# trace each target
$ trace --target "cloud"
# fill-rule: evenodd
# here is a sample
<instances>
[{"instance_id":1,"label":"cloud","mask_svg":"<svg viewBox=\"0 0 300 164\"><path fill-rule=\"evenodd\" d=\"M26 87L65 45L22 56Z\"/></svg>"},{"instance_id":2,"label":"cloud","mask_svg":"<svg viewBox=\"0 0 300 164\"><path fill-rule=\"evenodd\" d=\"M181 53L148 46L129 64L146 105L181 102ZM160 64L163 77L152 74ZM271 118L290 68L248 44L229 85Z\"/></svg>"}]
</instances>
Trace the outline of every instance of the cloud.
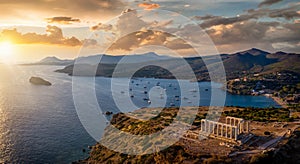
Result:
<instances>
[{"instance_id":1,"label":"cloud","mask_svg":"<svg viewBox=\"0 0 300 164\"><path fill-rule=\"evenodd\" d=\"M98 42L94 39L84 39L82 42L84 47L93 47L98 45Z\"/></svg>"},{"instance_id":2,"label":"cloud","mask_svg":"<svg viewBox=\"0 0 300 164\"><path fill-rule=\"evenodd\" d=\"M118 40L114 43L112 45L109 49L109 51L116 51L120 50L127 51L131 51L137 48L156 45L158 46L162 46L173 50L177 50L188 49L192 48L190 45L183 40L176 37L166 32L150 30L146 30L144 31L140 31L132 33Z\"/></svg>"},{"instance_id":3,"label":"cloud","mask_svg":"<svg viewBox=\"0 0 300 164\"><path fill-rule=\"evenodd\" d=\"M207 30L208 34L217 45L222 44L226 44L245 43L253 43L261 41L265 36L267 31L272 27L278 26L280 24L275 22L269 23L254 21L247 21L243 23L237 23L230 25L223 25L215 26L214 28Z\"/></svg>"},{"instance_id":4,"label":"cloud","mask_svg":"<svg viewBox=\"0 0 300 164\"><path fill-rule=\"evenodd\" d=\"M117 21L115 25L109 26L108 30L118 36L126 35L112 44L109 50L111 52L127 52L132 51L138 48L154 45L158 45L178 51L193 52L195 51L187 51L193 48L182 39L201 44L200 46L212 43L205 41L206 36L203 30L208 34L218 49L222 52L229 52L256 47L270 51L279 50L285 46L286 49L290 48L291 51L296 50L298 46L300 33L298 31L300 24L293 20L299 18L299 4L294 4L285 8L275 9L270 9L264 8L248 10L241 14L233 17L227 17L211 15L197 16L193 17L193 19L199 21L198 24L191 24L179 25L173 20L155 20L151 22L149 19L145 19L149 22L145 22L143 15L139 15L135 10L129 9L124 11ZM180 37L178 38L162 31L167 31ZM101 27L100 30L105 30L108 28L99 23ZM151 27L161 30L161 31L153 31ZM264 18L268 18L268 20L264 22ZM202 31L198 28L203 27ZM286 19L283 21L279 20Z\"/></svg>"},{"instance_id":5,"label":"cloud","mask_svg":"<svg viewBox=\"0 0 300 164\"><path fill-rule=\"evenodd\" d=\"M150 23L149 22L149 26L156 28L160 28L168 26L172 24L173 22L173 20L168 20L164 21L159 21L161 22L157 21L154 21Z\"/></svg>"},{"instance_id":6,"label":"cloud","mask_svg":"<svg viewBox=\"0 0 300 164\"><path fill-rule=\"evenodd\" d=\"M210 15L206 15L204 16L194 16L193 19L196 20L205 20L212 19L218 17L218 16ZM220 17L221 16L219 16L219 17Z\"/></svg>"},{"instance_id":7,"label":"cloud","mask_svg":"<svg viewBox=\"0 0 300 164\"><path fill-rule=\"evenodd\" d=\"M264 0L257 6L260 7L265 6L269 6L276 3L283 1L281 0Z\"/></svg>"},{"instance_id":8,"label":"cloud","mask_svg":"<svg viewBox=\"0 0 300 164\"><path fill-rule=\"evenodd\" d=\"M72 37L68 38L64 37L61 29L55 26L52 26L48 25L46 29L46 34L28 33L23 34L19 32L15 29L7 29L3 30L0 34L0 40L9 40L17 44L47 44L65 46L78 46L82 45L82 42L78 39L76 37Z\"/></svg>"},{"instance_id":9,"label":"cloud","mask_svg":"<svg viewBox=\"0 0 300 164\"><path fill-rule=\"evenodd\" d=\"M113 29L113 26L109 24L105 24L99 23L96 25L91 27L91 30L95 31L98 30L109 31Z\"/></svg>"},{"instance_id":10,"label":"cloud","mask_svg":"<svg viewBox=\"0 0 300 164\"><path fill-rule=\"evenodd\" d=\"M50 15L66 15L89 21L105 19L110 18L118 14L123 10L126 5L126 2L122 0L14 0L10 1L0 0L0 13L6 20L11 21L15 20L15 23L20 23L20 21L28 22L44 20L46 18Z\"/></svg>"},{"instance_id":11,"label":"cloud","mask_svg":"<svg viewBox=\"0 0 300 164\"><path fill-rule=\"evenodd\" d=\"M259 15L258 14L254 14L250 15L246 14L245 15L241 15L236 17L232 17L228 18L219 16L212 17L209 19L205 19L205 21L199 25L203 28L207 28L218 25L226 25L233 24L239 22L246 21L252 19L258 19L259 17Z\"/></svg>"},{"instance_id":12,"label":"cloud","mask_svg":"<svg viewBox=\"0 0 300 164\"><path fill-rule=\"evenodd\" d=\"M136 10L126 9L128 10L123 11L123 13L119 17L115 26L116 32L117 33L121 36L134 32L139 31L143 28L148 26L148 23L146 22L139 16L138 15Z\"/></svg>"},{"instance_id":13,"label":"cloud","mask_svg":"<svg viewBox=\"0 0 300 164\"><path fill-rule=\"evenodd\" d=\"M48 23L53 24L51 23L64 24L68 24L79 23L80 21L81 20L77 18L67 17L61 16L62 17L57 17L47 18L45 19Z\"/></svg>"},{"instance_id":14,"label":"cloud","mask_svg":"<svg viewBox=\"0 0 300 164\"><path fill-rule=\"evenodd\" d=\"M160 5L155 3L142 3L138 5L140 7L145 9L146 10L151 10L155 9L160 8Z\"/></svg>"},{"instance_id":15,"label":"cloud","mask_svg":"<svg viewBox=\"0 0 300 164\"><path fill-rule=\"evenodd\" d=\"M300 29L300 24L289 23L271 22L261 22L253 20L249 20L242 23L236 23L229 25L219 25L212 28L206 30L208 34L214 42L220 51L233 51L255 47L256 47L270 51L276 51L280 50L282 51L297 52L300 48L297 44L299 43L299 38L300 34L299 27Z\"/></svg>"},{"instance_id":16,"label":"cloud","mask_svg":"<svg viewBox=\"0 0 300 164\"><path fill-rule=\"evenodd\" d=\"M300 18L300 14L298 10L299 10L300 6L300 4L296 4L294 5L286 8L278 9L259 9L255 10L253 9L246 11L251 15L257 15L264 16L272 18L284 18L288 20L290 20L296 18Z\"/></svg>"},{"instance_id":17,"label":"cloud","mask_svg":"<svg viewBox=\"0 0 300 164\"><path fill-rule=\"evenodd\" d=\"M287 20L290 20L296 18L300 18L300 14L298 10L300 6L299 3L295 5L281 9L264 9L266 8L260 9L256 9L258 10L252 9L246 11L246 13L233 17L226 17L209 15L203 16L196 16L192 18L195 20L202 21L200 24L202 28L209 28L213 26L222 25L228 25L245 21L252 20L257 20L264 17L275 18L283 18Z\"/></svg>"}]
</instances>

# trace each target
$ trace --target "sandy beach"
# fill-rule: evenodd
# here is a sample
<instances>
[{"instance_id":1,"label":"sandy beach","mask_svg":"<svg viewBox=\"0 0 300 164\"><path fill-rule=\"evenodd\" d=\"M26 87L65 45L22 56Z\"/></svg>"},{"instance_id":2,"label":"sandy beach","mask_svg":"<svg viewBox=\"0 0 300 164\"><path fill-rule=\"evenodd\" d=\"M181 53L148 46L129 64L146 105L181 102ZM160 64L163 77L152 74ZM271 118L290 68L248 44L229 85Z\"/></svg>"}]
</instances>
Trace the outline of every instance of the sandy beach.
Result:
<instances>
[{"instance_id":1,"label":"sandy beach","mask_svg":"<svg viewBox=\"0 0 300 164\"><path fill-rule=\"evenodd\" d=\"M271 96L271 98L284 108L287 108L288 107L287 103L280 98L279 97Z\"/></svg>"}]
</instances>

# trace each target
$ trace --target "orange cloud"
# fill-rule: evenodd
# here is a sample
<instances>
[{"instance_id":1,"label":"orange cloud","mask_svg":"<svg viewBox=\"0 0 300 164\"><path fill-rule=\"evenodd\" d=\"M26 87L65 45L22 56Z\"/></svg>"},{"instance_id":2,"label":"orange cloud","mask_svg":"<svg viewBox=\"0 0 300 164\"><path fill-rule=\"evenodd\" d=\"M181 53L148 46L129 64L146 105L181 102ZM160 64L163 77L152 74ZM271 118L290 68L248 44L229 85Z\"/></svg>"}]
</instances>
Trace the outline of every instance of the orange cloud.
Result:
<instances>
[{"instance_id":1,"label":"orange cloud","mask_svg":"<svg viewBox=\"0 0 300 164\"><path fill-rule=\"evenodd\" d=\"M17 44L48 44L66 46L78 46L82 45L82 41L81 41L75 37L68 38L64 37L61 29L55 26L49 26L51 25L47 26L46 31L47 34L27 33L23 34L17 31L17 29L7 29L3 30L0 34L0 40L9 40Z\"/></svg>"},{"instance_id":2,"label":"orange cloud","mask_svg":"<svg viewBox=\"0 0 300 164\"><path fill-rule=\"evenodd\" d=\"M160 5L158 4L152 3L154 4L146 3L142 3L138 5L140 7L145 9L146 10L152 10L158 8L160 8Z\"/></svg>"},{"instance_id":3,"label":"orange cloud","mask_svg":"<svg viewBox=\"0 0 300 164\"><path fill-rule=\"evenodd\" d=\"M80 19L70 17L66 17L62 16L60 17L56 17L48 18L44 19L49 23L52 23L65 24L79 23L80 21Z\"/></svg>"}]
</instances>

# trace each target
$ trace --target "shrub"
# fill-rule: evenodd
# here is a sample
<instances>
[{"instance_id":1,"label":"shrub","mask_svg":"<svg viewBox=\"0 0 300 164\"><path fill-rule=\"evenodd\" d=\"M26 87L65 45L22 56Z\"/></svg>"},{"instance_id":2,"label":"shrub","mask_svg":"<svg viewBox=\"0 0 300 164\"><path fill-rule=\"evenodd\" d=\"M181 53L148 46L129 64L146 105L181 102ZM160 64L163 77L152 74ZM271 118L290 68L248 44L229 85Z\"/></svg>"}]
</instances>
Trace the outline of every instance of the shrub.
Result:
<instances>
[{"instance_id":1,"label":"shrub","mask_svg":"<svg viewBox=\"0 0 300 164\"><path fill-rule=\"evenodd\" d=\"M259 154L252 156L249 163L252 164L266 164L271 162L269 156L266 154Z\"/></svg>"}]
</instances>

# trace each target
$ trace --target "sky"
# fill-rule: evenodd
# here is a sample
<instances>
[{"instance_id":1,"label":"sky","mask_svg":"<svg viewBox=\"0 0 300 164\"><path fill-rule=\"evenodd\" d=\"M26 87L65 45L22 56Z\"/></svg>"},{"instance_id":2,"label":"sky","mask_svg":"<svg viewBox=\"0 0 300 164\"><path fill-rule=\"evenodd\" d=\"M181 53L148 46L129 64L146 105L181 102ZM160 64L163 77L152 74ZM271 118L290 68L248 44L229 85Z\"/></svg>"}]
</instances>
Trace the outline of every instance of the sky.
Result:
<instances>
[{"instance_id":1,"label":"sky","mask_svg":"<svg viewBox=\"0 0 300 164\"><path fill-rule=\"evenodd\" d=\"M114 55L141 53L152 51L158 54L168 55L179 54L183 56L208 55L216 53L233 53L255 47L270 52L282 51L294 53L299 53L300 47L300 2L296 0L253 0L249 1L241 0L144 0L23 0L0 0L0 62L19 62L36 61L48 56L55 56L63 59L67 59L103 53Z\"/></svg>"}]
</instances>

